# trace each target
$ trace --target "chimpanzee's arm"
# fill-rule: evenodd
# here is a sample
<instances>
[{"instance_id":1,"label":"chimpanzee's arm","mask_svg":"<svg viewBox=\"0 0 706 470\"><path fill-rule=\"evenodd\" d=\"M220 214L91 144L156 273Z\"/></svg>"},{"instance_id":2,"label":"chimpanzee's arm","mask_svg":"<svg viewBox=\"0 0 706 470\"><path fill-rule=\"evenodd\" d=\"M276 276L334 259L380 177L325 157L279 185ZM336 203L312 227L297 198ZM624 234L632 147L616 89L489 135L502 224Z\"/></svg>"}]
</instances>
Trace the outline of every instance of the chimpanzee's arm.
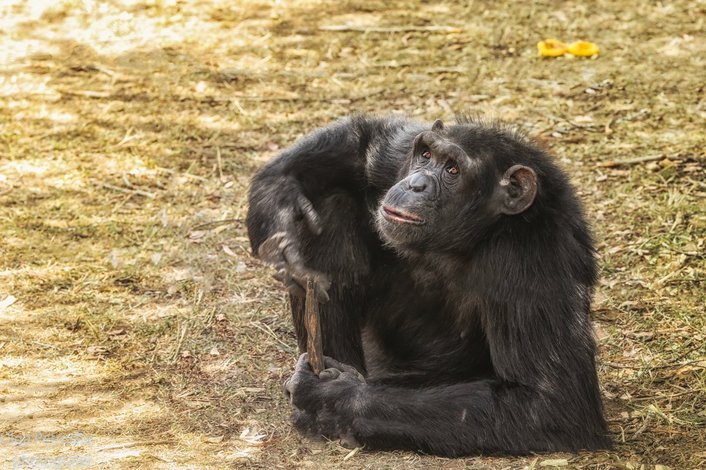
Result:
<instances>
[{"instance_id":1,"label":"chimpanzee's arm","mask_svg":"<svg viewBox=\"0 0 706 470\"><path fill-rule=\"evenodd\" d=\"M590 333L578 324L563 331L542 331L539 335L519 338L503 327L501 318L496 318L498 329L490 332L497 377L463 383L423 387L392 386L374 382L366 383L347 372L344 365L330 364L331 369L340 369L343 373L317 377L311 372L305 357L297 364L297 370L286 388L295 408L294 423L303 433L320 434L372 449L408 449L448 456L496 452L522 454L532 451L561 451L610 447L601 413Z\"/></svg>"},{"instance_id":2,"label":"chimpanzee's arm","mask_svg":"<svg viewBox=\"0 0 706 470\"><path fill-rule=\"evenodd\" d=\"M327 301L331 272L317 272L303 251L308 243L323 232L325 224L342 226L351 222L353 217L367 210L366 197L374 199L395 182L400 167L404 161L413 137L420 128L418 124L390 119L374 119L362 117L350 117L320 129L305 137L273 159L254 176L251 186L247 226L253 252L278 270L278 278L294 293L300 296L307 277L314 278L319 301ZM322 206L332 204L323 200L340 194L347 204L332 202L338 207L329 207L328 221L321 218ZM344 240L336 240L336 244L345 252ZM365 220L355 220L358 225L367 226Z\"/></svg>"},{"instance_id":3,"label":"chimpanzee's arm","mask_svg":"<svg viewBox=\"0 0 706 470\"><path fill-rule=\"evenodd\" d=\"M279 155L258 171L252 181L248 219L248 228L253 250L256 253L263 242L277 232L292 229L288 226L296 219L304 219L312 233L320 232L317 216L310 203L336 186L343 185L355 191L363 186L364 144L360 140L356 131L357 123L351 119L345 119L317 131L305 137Z\"/></svg>"},{"instance_id":4,"label":"chimpanzee's arm","mask_svg":"<svg viewBox=\"0 0 706 470\"><path fill-rule=\"evenodd\" d=\"M525 454L531 451L574 451L584 448L596 449L609 446L607 438L598 432L598 423L588 408L576 408L582 397L573 397L577 402L559 400L539 389L498 380L483 380L474 382L420 389L377 387L373 385L363 386L356 400L363 405L352 413L353 419L348 433L360 444L372 449L400 449L419 450L438 455L455 456L467 454L488 453Z\"/></svg>"},{"instance_id":5,"label":"chimpanzee's arm","mask_svg":"<svg viewBox=\"0 0 706 470\"><path fill-rule=\"evenodd\" d=\"M247 226L253 252L277 270L275 277L284 283L292 295L292 312L300 349L304 349L307 339L303 323L304 305L303 289L308 279L313 279L320 308L325 353L365 370L359 327L367 287L366 278L370 271L369 245L376 240L372 232L368 200L377 201L378 195L394 184L419 125L400 120L351 117L315 131L284 151L261 169L252 180Z\"/></svg>"},{"instance_id":6,"label":"chimpanzee's arm","mask_svg":"<svg viewBox=\"0 0 706 470\"><path fill-rule=\"evenodd\" d=\"M260 244L275 233L284 229L291 211L295 210L295 216L303 217L312 232L317 233L316 213L312 211L311 203L335 191L343 190L358 198L363 206L364 192L378 186L394 184L400 166L413 137L420 127L408 122L389 119L374 119L362 117L350 117L313 132L285 150L262 168L253 178L249 201L248 228L253 250L256 254Z\"/></svg>"},{"instance_id":7,"label":"chimpanzee's arm","mask_svg":"<svg viewBox=\"0 0 706 470\"><path fill-rule=\"evenodd\" d=\"M498 451L523 453L530 449L536 450L549 447L551 442L540 443L543 438L538 422L534 430L529 416L537 411L537 395L530 390L519 386L511 386L495 380L482 380L475 382L419 389L370 385L361 387L357 399L363 405L354 412L349 433L361 444L373 449L401 449L417 450L438 455L453 456L475 453L492 453Z\"/></svg>"},{"instance_id":8,"label":"chimpanzee's arm","mask_svg":"<svg viewBox=\"0 0 706 470\"><path fill-rule=\"evenodd\" d=\"M591 434L577 415L567 420L561 413L567 409L557 409L549 396L543 396L541 391L518 384L506 383L499 380L482 380L466 383L423 388L392 387L373 383L345 383L339 378L323 384L312 374L299 372L291 379L296 382L291 388L294 407L294 424L302 432L346 441L373 450L407 449L448 456L499 452L521 454L531 451L576 450L577 433L586 434L585 447L592 447L590 441L605 443ZM308 396L302 392L309 387Z\"/></svg>"}]
</instances>

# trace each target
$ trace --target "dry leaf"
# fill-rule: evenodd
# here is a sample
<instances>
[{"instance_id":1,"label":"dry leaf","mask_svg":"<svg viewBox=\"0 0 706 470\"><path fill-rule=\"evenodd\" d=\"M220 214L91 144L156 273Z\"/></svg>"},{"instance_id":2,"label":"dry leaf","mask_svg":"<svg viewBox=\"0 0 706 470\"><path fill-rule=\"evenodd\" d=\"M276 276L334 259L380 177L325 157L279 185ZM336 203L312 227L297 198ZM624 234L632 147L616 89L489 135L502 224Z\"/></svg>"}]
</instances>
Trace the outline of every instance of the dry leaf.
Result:
<instances>
[{"instance_id":1,"label":"dry leaf","mask_svg":"<svg viewBox=\"0 0 706 470\"><path fill-rule=\"evenodd\" d=\"M113 249L110 253L110 262L113 268L116 269L120 265L120 261L119 259L117 250Z\"/></svg>"},{"instance_id":2,"label":"dry leaf","mask_svg":"<svg viewBox=\"0 0 706 470\"><path fill-rule=\"evenodd\" d=\"M593 117L586 115L580 115L574 117L574 122L581 124L586 124L591 123L594 121Z\"/></svg>"},{"instance_id":3,"label":"dry leaf","mask_svg":"<svg viewBox=\"0 0 706 470\"><path fill-rule=\"evenodd\" d=\"M550 459L540 462L539 465L541 467L558 467L567 466L568 464L568 460L566 459Z\"/></svg>"},{"instance_id":4,"label":"dry leaf","mask_svg":"<svg viewBox=\"0 0 706 470\"><path fill-rule=\"evenodd\" d=\"M246 428L239 434L239 439L246 442L250 444L256 445L261 444L266 436L265 434L259 433L255 430L251 430L250 428Z\"/></svg>"},{"instance_id":5,"label":"dry leaf","mask_svg":"<svg viewBox=\"0 0 706 470\"><path fill-rule=\"evenodd\" d=\"M688 365L686 365L676 370L675 375L679 376L682 375L690 373L688 372L700 371L702 367L696 367Z\"/></svg>"},{"instance_id":6,"label":"dry leaf","mask_svg":"<svg viewBox=\"0 0 706 470\"><path fill-rule=\"evenodd\" d=\"M594 334L599 342L605 339L610 337L610 334L599 324L595 322L593 324Z\"/></svg>"},{"instance_id":7,"label":"dry leaf","mask_svg":"<svg viewBox=\"0 0 706 470\"><path fill-rule=\"evenodd\" d=\"M222 248L223 252L232 257L237 258L237 256L227 245L223 245Z\"/></svg>"},{"instance_id":8,"label":"dry leaf","mask_svg":"<svg viewBox=\"0 0 706 470\"><path fill-rule=\"evenodd\" d=\"M349 460L353 457L360 451L361 447L356 447L347 454L343 459L344 462Z\"/></svg>"},{"instance_id":9,"label":"dry leaf","mask_svg":"<svg viewBox=\"0 0 706 470\"><path fill-rule=\"evenodd\" d=\"M0 309L4 309L10 306L15 303L17 299L12 295L8 295L6 298L1 301L0 302Z\"/></svg>"},{"instance_id":10,"label":"dry leaf","mask_svg":"<svg viewBox=\"0 0 706 470\"><path fill-rule=\"evenodd\" d=\"M207 233L207 231L201 230L194 230L189 233L189 238L192 240L199 240L203 238Z\"/></svg>"},{"instance_id":11,"label":"dry leaf","mask_svg":"<svg viewBox=\"0 0 706 470\"><path fill-rule=\"evenodd\" d=\"M87 353L90 355L94 356L101 357L105 356L109 354L109 349L103 346L89 346L87 349Z\"/></svg>"}]
</instances>

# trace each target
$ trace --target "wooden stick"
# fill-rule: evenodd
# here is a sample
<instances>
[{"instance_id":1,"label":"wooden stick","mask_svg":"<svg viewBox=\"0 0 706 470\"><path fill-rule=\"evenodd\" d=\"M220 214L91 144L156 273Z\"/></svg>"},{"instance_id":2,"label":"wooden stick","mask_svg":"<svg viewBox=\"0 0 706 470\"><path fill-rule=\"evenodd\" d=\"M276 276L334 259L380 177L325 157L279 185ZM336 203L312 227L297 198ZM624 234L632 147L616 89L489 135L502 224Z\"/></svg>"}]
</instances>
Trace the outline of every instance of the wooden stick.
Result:
<instances>
[{"instance_id":1,"label":"wooden stick","mask_svg":"<svg viewBox=\"0 0 706 470\"><path fill-rule=\"evenodd\" d=\"M620 166L624 166L659 160L666 158L664 155L660 154L658 155L653 155L631 158L623 160L611 160L603 162L598 163L597 166L600 167L611 168Z\"/></svg>"},{"instance_id":2,"label":"wooden stick","mask_svg":"<svg viewBox=\"0 0 706 470\"><path fill-rule=\"evenodd\" d=\"M325 367L322 342L318 304L315 292L314 280L310 277L307 279L305 305L305 325L307 332L307 350L309 357L309 362L314 373L318 375Z\"/></svg>"},{"instance_id":3,"label":"wooden stick","mask_svg":"<svg viewBox=\"0 0 706 470\"><path fill-rule=\"evenodd\" d=\"M152 199L156 198L156 194L154 193L138 189L130 189L112 185L107 183L96 181L95 184L104 188L123 193L127 194L144 196Z\"/></svg>"},{"instance_id":4,"label":"wooden stick","mask_svg":"<svg viewBox=\"0 0 706 470\"><path fill-rule=\"evenodd\" d=\"M460 28L442 25L424 26L405 26L389 27L363 26L342 24L340 25L324 25L319 27L319 30L326 31L346 32L381 33L421 32L431 32L456 33L464 31Z\"/></svg>"}]
</instances>

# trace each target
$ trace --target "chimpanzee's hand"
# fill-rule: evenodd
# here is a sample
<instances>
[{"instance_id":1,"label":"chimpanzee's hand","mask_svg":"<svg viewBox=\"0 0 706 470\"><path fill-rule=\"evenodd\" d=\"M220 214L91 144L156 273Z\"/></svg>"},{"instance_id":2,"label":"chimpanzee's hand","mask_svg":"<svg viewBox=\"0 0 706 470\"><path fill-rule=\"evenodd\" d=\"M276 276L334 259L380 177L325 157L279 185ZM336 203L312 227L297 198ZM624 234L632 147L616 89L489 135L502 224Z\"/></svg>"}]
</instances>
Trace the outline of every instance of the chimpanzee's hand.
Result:
<instances>
[{"instance_id":1,"label":"chimpanzee's hand","mask_svg":"<svg viewBox=\"0 0 706 470\"><path fill-rule=\"evenodd\" d=\"M312 370L308 361L308 354L304 353L300 356L293 375L284 383L284 393L294 407L292 418L294 424L300 433L312 436L324 436L330 439L340 439L343 446L357 448L358 444L353 436L351 428L354 408L363 406L365 379L354 367L341 363L329 357L325 357L326 368L317 377Z\"/></svg>"},{"instance_id":2,"label":"chimpanzee's hand","mask_svg":"<svg viewBox=\"0 0 706 470\"><path fill-rule=\"evenodd\" d=\"M265 262L273 265L277 270L275 278L283 283L292 294L304 296L307 278L313 278L317 300L321 302L329 301L328 290L331 283L324 274L307 268L301 254L299 239L297 234L300 229L308 230L315 235L320 235L322 231L319 217L310 201L303 194L294 194L293 207L280 208L276 218L279 230L263 242L258 249L258 256ZM303 217L305 228L297 221Z\"/></svg>"}]
</instances>

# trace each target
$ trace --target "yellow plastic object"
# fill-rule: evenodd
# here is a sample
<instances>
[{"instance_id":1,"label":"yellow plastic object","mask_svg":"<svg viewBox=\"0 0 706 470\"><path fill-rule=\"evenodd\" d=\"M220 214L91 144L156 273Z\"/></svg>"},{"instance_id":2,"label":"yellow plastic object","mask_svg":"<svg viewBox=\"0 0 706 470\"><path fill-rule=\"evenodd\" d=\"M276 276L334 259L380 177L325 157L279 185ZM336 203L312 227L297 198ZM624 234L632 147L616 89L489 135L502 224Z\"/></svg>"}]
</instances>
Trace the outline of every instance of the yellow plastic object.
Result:
<instances>
[{"instance_id":1,"label":"yellow plastic object","mask_svg":"<svg viewBox=\"0 0 706 470\"><path fill-rule=\"evenodd\" d=\"M568 51L566 44L556 39L545 39L545 40L538 42L537 45L539 55L543 57L555 57L563 55Z\"/></svg>"},{"instance_id":2,"label":"yellow plastic object","mask_svg":"<svg viewBox=\"0 0 706 470\"><path fill-rule=\"evenodd\" d=\"M600 51L597 45L593 43L585 41L577 41L572 43L568 46L567 51L571 54L575 56L588 57L598 55Z\"/></svg>"}]
</instances>

